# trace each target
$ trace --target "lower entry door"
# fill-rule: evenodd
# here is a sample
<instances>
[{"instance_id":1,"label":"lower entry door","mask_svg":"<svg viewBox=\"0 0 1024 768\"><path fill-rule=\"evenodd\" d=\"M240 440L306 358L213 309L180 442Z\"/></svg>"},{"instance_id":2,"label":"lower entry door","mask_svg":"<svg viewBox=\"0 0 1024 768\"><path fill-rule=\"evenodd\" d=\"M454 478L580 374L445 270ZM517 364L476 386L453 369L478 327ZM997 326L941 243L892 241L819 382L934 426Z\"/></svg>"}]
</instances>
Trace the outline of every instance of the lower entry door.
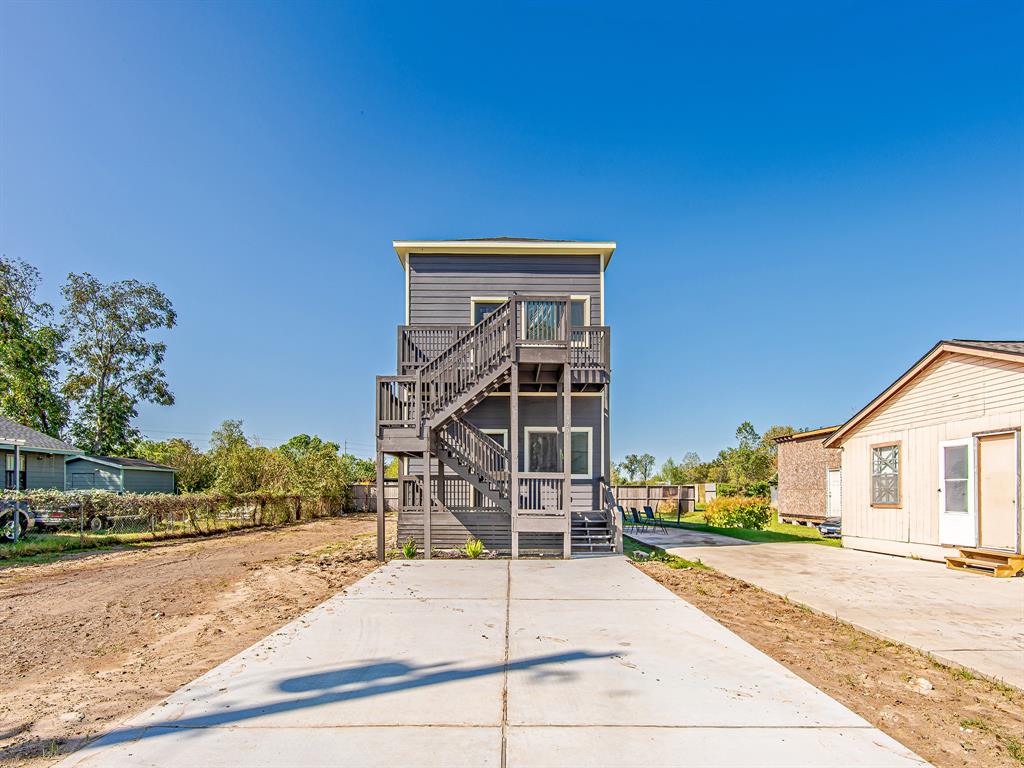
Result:
<instances>
[{"instance_id":1,"label":"lower entry door","mask_svg":"<svg viewBox=\"0 0 1024 768\"><path fill-rule=\"evenodd\" d=\"M940 541L943 545L977 546L977 518L975 500L972 438L939 442L939 455Z\"/></svg>"},{"instance_id":2,"label":"lower entry door","mask_svg":"<svg viewBox=\"0 0 1024 768\"><path fill-rule=\"evenodd\" d=\"M988 549L1016 550L1018 543L1018 529L1019 515L1017 465L1018 461L1017 432L979 436L977 468L980 546Z\"/></svg>"}]
</instances>

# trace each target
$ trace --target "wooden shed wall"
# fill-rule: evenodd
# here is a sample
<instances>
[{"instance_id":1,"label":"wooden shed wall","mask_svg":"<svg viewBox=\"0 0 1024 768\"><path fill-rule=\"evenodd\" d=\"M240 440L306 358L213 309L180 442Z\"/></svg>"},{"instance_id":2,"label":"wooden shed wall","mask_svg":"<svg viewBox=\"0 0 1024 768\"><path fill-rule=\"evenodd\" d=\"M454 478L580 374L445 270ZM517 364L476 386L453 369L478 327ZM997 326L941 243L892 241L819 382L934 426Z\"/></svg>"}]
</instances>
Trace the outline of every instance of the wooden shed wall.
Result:
<instances>
[{"instance_id":1,"label":"wooden shed wall","mask_svg":"<svg viewBox=\"0 0 1024 768\"><path fill-rule=\"evenodd\" d=\"M843 535L847 537L935 545L939 545L939 442L970 437L981 432L1024 427L1024 364L985 359L961 354L951 354L939 358L912 383L860 426L842 445ZM870 504L870 473L871 445L892 441L901 442L902 504L897 509L873 508Z\"/></svg>"}]
</instances>

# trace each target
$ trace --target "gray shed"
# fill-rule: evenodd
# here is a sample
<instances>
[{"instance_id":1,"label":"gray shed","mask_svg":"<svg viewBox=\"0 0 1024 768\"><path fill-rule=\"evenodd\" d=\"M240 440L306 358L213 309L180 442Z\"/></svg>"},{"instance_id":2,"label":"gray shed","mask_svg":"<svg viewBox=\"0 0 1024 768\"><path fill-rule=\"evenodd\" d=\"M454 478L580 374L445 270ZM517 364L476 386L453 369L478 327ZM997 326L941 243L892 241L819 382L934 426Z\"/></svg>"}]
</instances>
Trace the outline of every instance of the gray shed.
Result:
<instances>
[{"instance_id":1,"label":"gray shed","mask_svg":"<svg viewBox=\"0 0 1024 768\"><path fill-rule=\"evenodd\" d=\"M103 490L128 493L175 493L175 468L136 458L96 456L78 456L67 459L65 463L65 490Z\"/></svg>"}]
</instances>

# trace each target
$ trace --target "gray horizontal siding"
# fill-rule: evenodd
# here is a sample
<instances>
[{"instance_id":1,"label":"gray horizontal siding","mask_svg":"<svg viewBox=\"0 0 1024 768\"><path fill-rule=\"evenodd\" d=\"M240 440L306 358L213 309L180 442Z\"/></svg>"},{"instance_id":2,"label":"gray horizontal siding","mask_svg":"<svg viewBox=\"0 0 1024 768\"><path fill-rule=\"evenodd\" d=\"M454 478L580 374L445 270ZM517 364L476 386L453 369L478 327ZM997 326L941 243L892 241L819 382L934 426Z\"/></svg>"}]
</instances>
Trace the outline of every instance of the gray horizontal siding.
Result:
<instances>
[{"instance_id":1,"label":"gray horizontal siding","mask_svg":"<svg viewBox=\"0 0 1024 768\"><path fill-rule=\"evenodd\" d=\"M120 491L120 470L104 466L85 459L75 459L66 463L65 468L66 486L68 490L88 489L90 487L86 481L86 476L92 476L92 488L96 490L105 490L115 492Z\"/></svg>"},{"instance_id":2,"label":"gray horizontal siding","mask_svg":"<svg viewBox=\"0 0 1024 768\"><path fill-rule=\"evenodd\" d=\"M45 489L64 490L64 455L31 454L26 462L27 484L29 489Z\"/></svg>"},{"instance_id":3,"label":"gray horizontal siding","mask_svg":"<svg viewBox=\"0 0 1024 768\"><path fill-rule=\"evenodd\" d=\"M509 296L514 292L521 294L572 295L590 295L591 324L600 325L600 256L450 255L414 254L409 257L410 273L409 282L410 324L464 324L470 322L470 299L474 296Z\"/></svg>"},{"instance_id":4,"label":"gray horizontal siding","mask_svg":"<svg viewBox=\"0 0 1024 768\"><path fill-rule=\"evenodd\" d=\"M162 471L134 470L126 468L124 474L125 491L135 493L174 493L174 473Z\"/></svg>"}]
</instances>

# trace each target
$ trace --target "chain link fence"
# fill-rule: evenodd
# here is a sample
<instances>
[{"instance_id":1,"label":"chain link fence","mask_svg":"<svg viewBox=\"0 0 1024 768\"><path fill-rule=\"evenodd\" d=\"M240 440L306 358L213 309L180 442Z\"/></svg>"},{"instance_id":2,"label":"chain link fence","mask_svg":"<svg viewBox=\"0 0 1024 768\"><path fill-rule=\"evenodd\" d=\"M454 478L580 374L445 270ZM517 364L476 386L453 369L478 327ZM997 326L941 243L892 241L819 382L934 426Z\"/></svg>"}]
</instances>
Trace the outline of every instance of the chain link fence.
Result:
<instances>
[{"instance_id":1,"label":"chain link fence","mask_svg":"<svg viewBox=\"0 0 1024 768\"><path fill-rule=\"evenodd\" d=\"M128 541L205 535L247 528L279 525L343 514L350 505L347 496L309 497L297 495L265 494L220 495L198 494L173 495L155 494L117 494L102 492L30 492L0 496L0 537L8 544L13 538L15 513L17 517L19 538L27 541L45 536L78 539L83 543L98 538Z\"/></svg>"}]
</instances>

